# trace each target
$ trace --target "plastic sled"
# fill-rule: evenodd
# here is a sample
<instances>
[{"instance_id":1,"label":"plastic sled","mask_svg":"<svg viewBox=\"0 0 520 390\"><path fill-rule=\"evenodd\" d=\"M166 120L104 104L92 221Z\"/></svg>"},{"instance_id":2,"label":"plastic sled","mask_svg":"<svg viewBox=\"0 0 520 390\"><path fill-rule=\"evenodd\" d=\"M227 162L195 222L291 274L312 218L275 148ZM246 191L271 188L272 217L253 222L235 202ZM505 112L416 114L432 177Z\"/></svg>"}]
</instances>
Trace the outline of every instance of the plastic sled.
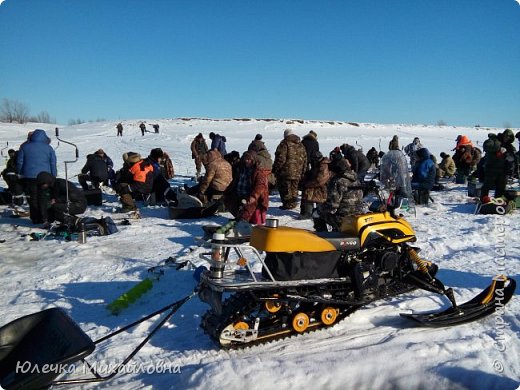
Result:
<instances>
[{"instance_id":1,"label":"plastic sled","mask_svg":"<svg viewBox=\"0 0 520 390\"><path fill-rule=\"evenodd\" d=\"M39 389L46 388L56 385L76 385L110 380L119 373L121 368L129 362L150 339L172 316L175 312L196 293L192 293L178 301L168 305L93 342L62 309L53 308L19 318L7 324L0 328L0 386L4 389ZM96 345L143 322L167 311L169 311L126 358L106 376L101 376L84 358L93 352ZM66 366L81 361L89 370L92 376L84 378L57 380L57 377L67 372Z\"/></svg>"},{"instance_id":2,"label":"plastic sled","mask_svg":"<svg viewBox=\"0 0 520 390\"><path fill-rule=\"evenodd\" d=\"M46 388L60 374L59 370L44 370L49 372L37 374L31 371L38 369L43 372L44 365L63 365L75 362L90 354L95 348L95 344L64 311L58 308L53 308L22 317L0 328L0 385L5 389L15 389Z\"/></svg>"},{"instance_id":3,"label":"plastic sled","mask_svg":"<svg viewBox=\"0 0 520 390\"><path fill-rule=\"evenodd\" d=\"M173 206L168 206L169 219L195 219L206 218L215 215L219 208L221 202L215 201L206 206L194 207L186 207L188 208Z\"/></svg>"}]
</instances>

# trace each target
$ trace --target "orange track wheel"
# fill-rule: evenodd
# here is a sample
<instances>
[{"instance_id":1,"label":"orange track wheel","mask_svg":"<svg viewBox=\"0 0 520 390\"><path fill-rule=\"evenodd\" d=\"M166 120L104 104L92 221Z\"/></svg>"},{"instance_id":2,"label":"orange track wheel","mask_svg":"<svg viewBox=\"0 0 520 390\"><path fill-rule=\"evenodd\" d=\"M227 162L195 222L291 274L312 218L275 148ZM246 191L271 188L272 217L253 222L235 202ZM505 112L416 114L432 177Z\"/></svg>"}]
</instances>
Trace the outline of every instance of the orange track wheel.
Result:
<instances>
[{"instance_id":1,"label":"orange track wheel","mask_svg":"<svg viewBox=\"0 0 520 390\"><path fill-rule=\"evenodd\" d=\"M265 304L265 306L266 310L270 313L274 313L278 312L281 308L282 306L280 302L268 301Z\"/></svg>"},{"instance_id":2,"label":"orange track wheel","mask_svg":"<svg viewBox=\"0 0 520 390\"><path fill-rule=\"evenodd\" d=\"M301 333L305 331L309 325L310 321L309 317L307 314L303 313L299 313L294 316L292 323L293 328L296 332Z\"/></svg>"},{"instance_id":3,"label":"orange track wheel","mask_svg":"<svg viewBox=\"0 0 520 390\"><path fill-rule=\"evenodd\" d=\"M327 307L322 310L321 315L321 320L324 325L329 326L335 323L336 319L337 319L338 313L337 309L336 309L332 307Z\"/></svg>"},{"instance_id":4,"label":"orange track wheel","mask_svg":"<svg viewBox=\"0 0 520 390\"><path fill-rule=\"evenodd\" d=\"M233 325L233 328L236 330L247 330L249 329L249 325L246 322L240 321Z\"/></svg>"}]
</instances>

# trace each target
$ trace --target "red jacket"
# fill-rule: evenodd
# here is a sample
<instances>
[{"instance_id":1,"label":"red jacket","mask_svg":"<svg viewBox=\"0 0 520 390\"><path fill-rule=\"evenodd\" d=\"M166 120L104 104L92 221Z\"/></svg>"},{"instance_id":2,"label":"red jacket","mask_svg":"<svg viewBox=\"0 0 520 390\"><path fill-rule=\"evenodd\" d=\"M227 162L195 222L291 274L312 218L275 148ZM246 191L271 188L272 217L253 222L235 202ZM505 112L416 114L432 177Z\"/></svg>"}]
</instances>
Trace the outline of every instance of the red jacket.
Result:
<instances>
[{"instance_id":1,"label":"red jacket","mask_svg":"<svg viewBox=\"0 0 520 390\"><path fill-rule=\"evenodd\" d=\"M263 211L267 211L269 204L269 197L268 178L271 171L268 169L257 167L251 175L251 192L246 204L242 208L238 216L238 218L249 221L257 208L261 209Z\"/></svg>"}]
</instances>

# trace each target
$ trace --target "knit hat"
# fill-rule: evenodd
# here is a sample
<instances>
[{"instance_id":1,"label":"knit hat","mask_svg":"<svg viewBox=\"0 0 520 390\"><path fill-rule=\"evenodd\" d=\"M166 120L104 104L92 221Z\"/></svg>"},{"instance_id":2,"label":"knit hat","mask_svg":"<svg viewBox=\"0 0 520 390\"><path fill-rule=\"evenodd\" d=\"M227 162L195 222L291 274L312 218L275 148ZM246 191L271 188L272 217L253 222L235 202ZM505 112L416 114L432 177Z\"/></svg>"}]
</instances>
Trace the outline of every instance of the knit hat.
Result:
<instances>
[{"instance_id":1,"label":"knit hat","mask_svg":"<svg viewBox=\"0 0 520 390\"><path fill-rule=\"evenodd\" d=\"M256 141L261 140L262 140L263 136L262 138L262 134L256 134L255 139Z\"/></svg>"},{"instance_id":2,"label":"knit hat","mask_svg":"<svg viewBox=\"0 0 520 390\"><path fill-rule=\"evenodd\" d=\"M103 149L98 149L95 153L95 154L100 155L104 155L105 153Z\"/></svg>"},{"instance_id":3,"label":"knit hat","mask_svg":"<svg viewBox=\"0 0 520 390\"><path fill-rule=\"evenodd\" d=\"M315 131L311 130L309 131L309 135L314 136L312 137L317 138L317 133Z\"/></svg>"},{"instance_id":4,"label":"knit hat","mask_svg":"<svg viewBox=\"0 0 520 390\"><path fill-rule=\"evenodd\" d=\"M163 158L164 156L164 154L161 148L153 148L150 153L150 157L157 161L159 158Z\"/></svg>"},{"instance_id":5,"label":"knit hat","mask_svg":"<svg viewBox=\"0 0 520 390\"><path fill-rule=\"evenodd\" d=\"M293 134L292 130L290 129L285 129L284 132L284 138L288 137L289 135Z\"/></svg>"},{"instance_id":6,"label":"knit hat","mask_svg":"<svg viewBox=\"0 0 520 390\"><path fill-rule=\"evenodd\" d=\"M396 135L395 134L389 144L389 150L399 150L398 136Z\"/></svg>"},{"instance_id":7,"label":"knit hat","mask_svg":"<svg viewBox=\"0 0 520 390\"><path fill-rule=\"evenodd\" d=\"M442 152L440 154L441 159L442 158L444 158L448 156L446 153Z\"/></svg>"}]
</instances>

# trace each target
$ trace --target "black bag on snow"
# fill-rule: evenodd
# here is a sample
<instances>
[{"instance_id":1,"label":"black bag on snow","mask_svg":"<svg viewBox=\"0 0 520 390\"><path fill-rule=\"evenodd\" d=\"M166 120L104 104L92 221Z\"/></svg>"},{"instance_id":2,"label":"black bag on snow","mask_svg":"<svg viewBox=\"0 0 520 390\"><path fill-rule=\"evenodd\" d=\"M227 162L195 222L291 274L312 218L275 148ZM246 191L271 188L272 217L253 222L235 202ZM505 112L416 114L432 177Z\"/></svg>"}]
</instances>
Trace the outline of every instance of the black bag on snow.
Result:
<instances>
[{"instance_id":1,"label":"black bag on snow","mask_svg":"<svg viewBox=\"0 0 520 390\"><path fill-rule=\"evenodd\" d=\"M514 209L515 205L514 201L509 201L502 204L498 204L490 202L491 203L482 204L479 206L478 211L479 214L492 215L492 214L499 215L504 215L510 213Z\"/></svg>"},{"instance_id":2,"label":"black bag on snow","mask_svg":"<svg viewBox=\"0 0 520 390\"><path fill-rule=\"evenodd\" d=\"M89 236L100 236L109 235L118 232L118 228L112 218L107 216L107 217L97 219L93 217L83 217L77 224L78 228L82 223L85 230Z\"/></svg>"}]
</instances>

